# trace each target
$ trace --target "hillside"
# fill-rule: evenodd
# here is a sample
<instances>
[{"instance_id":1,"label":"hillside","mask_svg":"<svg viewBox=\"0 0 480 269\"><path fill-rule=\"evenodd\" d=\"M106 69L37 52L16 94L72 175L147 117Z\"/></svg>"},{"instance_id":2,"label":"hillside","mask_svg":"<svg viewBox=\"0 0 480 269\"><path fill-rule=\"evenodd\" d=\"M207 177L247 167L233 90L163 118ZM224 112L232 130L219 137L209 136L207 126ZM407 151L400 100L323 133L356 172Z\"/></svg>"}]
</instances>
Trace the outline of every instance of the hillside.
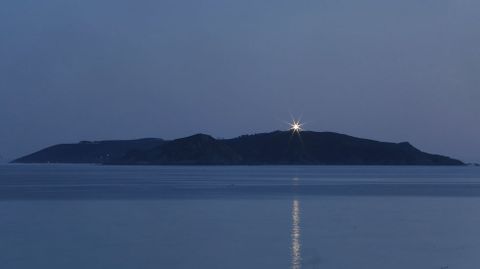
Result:
<instances>
[{"instance_id":1,"label":"hillside","mask_svg":"<svg viewBox=\"0 0 480 269\"><path fill-rule=\"evenodd\" d=\"M199 134L188 137L167 141L159 139L149 139L116 141L82 142L78 144L66 144L53 146L13 161L19 163L91 163L125 165L133 164L158 165L465 165L460 161L447 157L423 152L407 142L399 143L382 142L330 132L320 132L304 131L299 134L289 131L275 131L275 132L241 136L233 139L216 139L206 134Z\"/></svg>"}]
</instances>

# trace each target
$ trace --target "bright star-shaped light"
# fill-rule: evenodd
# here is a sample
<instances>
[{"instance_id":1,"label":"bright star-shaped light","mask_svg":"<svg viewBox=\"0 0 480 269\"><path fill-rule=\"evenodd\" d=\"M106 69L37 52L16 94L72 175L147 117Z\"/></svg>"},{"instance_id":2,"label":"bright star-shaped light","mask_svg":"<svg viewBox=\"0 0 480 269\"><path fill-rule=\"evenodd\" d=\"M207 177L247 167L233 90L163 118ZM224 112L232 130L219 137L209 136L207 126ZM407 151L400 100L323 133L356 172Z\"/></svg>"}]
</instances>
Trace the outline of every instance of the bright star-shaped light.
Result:
<instances>
[{"instance_id":1,"label":"bright star-shaped light","mask_svg":"<svg viewBox=\"0 0 480 269\"><path fill-rule=\"evenodd\" d=\"M294 132L300 133L298 132L302 131L302 126L303 124L299 121L293 120L293 122L288 124L290 125L290 130L292 130Z\"/></svg>"}]
</instances>

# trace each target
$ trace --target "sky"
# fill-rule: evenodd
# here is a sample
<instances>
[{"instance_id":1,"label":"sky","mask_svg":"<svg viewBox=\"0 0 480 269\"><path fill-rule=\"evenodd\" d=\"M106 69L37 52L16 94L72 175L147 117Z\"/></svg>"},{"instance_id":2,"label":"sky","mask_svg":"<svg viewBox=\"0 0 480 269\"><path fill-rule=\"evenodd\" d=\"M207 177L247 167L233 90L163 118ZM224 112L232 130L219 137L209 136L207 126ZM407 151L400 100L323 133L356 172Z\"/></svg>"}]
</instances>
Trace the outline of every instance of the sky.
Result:
<instances>
[{"instance_id":1,"label":"sky","mask_svg":"<svg viewBox=\"0 0 480 269\"><path fill-rule=\"evenodd\" d=\"M229 138L244 134L286 129L290 116L301 117L307 130L338 132L360 137L393 142L407 141L424 151L447 155L469 162L480 162L480 1L472 0L241 0L129 0L3 0L0 9L0 154L4 160L10 160L57 143L71 143L83 140L122 139L153 137L170 139L204 132L218 138Z\"/></svg>"}]
</instances>

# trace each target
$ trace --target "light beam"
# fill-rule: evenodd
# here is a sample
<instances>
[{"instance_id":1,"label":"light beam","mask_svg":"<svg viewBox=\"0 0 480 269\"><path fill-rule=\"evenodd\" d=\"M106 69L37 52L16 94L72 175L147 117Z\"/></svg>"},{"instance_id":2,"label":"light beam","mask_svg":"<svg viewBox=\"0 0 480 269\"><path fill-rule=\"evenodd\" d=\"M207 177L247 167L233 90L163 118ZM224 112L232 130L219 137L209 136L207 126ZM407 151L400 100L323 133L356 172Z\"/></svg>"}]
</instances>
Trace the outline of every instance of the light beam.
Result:
<instances>
[{"instance_id":1,"label":"light beam","mask_svg":"<svg viewBox=\"0 0 480 269\"><path fill-rule=\"evenodd\" d=\"M294 132L299 133L303 130L302 127L303 124L298 120L293 120L293 122L288 124L290 125L290 130Z\"/></svg>"}]
</instances>

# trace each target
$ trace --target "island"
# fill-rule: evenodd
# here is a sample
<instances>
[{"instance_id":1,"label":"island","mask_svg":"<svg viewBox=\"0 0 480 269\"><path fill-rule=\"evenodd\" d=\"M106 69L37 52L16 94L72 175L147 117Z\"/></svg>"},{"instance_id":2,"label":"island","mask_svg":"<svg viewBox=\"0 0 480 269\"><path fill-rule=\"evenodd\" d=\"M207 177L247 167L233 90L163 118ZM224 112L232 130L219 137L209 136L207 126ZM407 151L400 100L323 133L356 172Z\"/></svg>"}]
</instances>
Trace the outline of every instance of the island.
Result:
<instances>
[{"instance_id":1,"label":"island","mask_svg":"<svg viewBox=\"0 0 480 269\"><path fill-rule=\"evenodd\" d=\"M426 153L416 148L407 142L398 143L382 142L331 132L324 132L304 131L300 132L284 131L239 136L231 139L217 139L207 134L198 134L187 137L171 140L152 138L134 140L90 141L85 141L75 144L65 144L55 145L15 160L14 163L89 163L111 165L465 165L462 161L439 155Z\"/></svg>"}]
</instances>

